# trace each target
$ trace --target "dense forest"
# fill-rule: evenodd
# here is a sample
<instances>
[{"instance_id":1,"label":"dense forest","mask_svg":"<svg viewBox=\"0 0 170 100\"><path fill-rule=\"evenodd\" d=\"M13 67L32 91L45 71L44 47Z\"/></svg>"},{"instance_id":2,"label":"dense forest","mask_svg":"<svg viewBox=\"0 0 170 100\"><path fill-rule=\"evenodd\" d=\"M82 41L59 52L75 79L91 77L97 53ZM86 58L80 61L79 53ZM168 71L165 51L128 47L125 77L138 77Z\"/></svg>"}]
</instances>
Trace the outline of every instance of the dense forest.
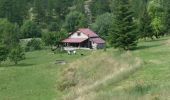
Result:
<instances>
[{"instance_id":1,"label":"dense forest","mask_svg":"<svg viewBox=\"0 0 170 100\"><path fill-rule=\"evenodd\" d=\"M170 7L170 0L0 0L0 54L3 55L0 59L2 61L6 59L8 55L16 64L18 60L23 59L22 47L18 44L21 39L32 38L42 38L47 46L51 46L55 45L59 45L61 40L66 37L68 32L72 32L79 28L85 27L85 28L89 27L100 35L100 36L107 41L107 45L126 50L134 49L137 45L137 41L140 39L147 39L145 38L156 39L169 34L170 28ZM32 40L32 44L35 44L36 40Z\"/></svg>"}]
</instances>

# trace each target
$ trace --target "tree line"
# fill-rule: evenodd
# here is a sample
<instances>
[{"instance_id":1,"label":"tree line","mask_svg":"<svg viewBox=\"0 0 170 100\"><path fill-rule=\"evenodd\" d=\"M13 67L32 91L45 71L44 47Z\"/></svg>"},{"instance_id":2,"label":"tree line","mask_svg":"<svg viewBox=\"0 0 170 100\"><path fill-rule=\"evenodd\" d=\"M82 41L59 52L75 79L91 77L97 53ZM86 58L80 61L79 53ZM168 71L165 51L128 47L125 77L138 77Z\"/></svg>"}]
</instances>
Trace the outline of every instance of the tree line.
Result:
<instances>
[{"instance_id":1,"label":"tree line","mask_svg":"<svg viewBox=\"0 0 170 100\"><path fill-rule=\"evenodd\" d=\"M108 42L109 46L121 49L128 50L134 49L137 45L138 39L144 39L148 38L152 39L156 39L166 35L170 32L170 7L170 0L92 0L89 5L89 9L91 10L92 23L89 25L89 17L84 8L86 0L0 0L0 61L3 61L9 58L16 63L24 58L24 54L21 46L20 45L20 40L27 38L42 38L46 45L51 46L60 46L60 42L63 38L67 37L67 32L72 32L82 27L89 27L100 35L104 39ZM31 42L35 43L35 40Z\"/></svg>"}]
</instances>

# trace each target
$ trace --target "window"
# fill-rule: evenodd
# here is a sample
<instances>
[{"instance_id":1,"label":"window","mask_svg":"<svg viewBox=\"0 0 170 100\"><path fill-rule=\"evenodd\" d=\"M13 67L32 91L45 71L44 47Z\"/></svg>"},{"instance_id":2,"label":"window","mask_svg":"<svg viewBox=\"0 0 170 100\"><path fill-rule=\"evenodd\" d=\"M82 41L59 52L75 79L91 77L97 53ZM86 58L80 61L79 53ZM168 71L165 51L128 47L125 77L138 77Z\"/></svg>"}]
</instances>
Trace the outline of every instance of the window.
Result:
<instances>
[{"instance_id":1,"label":"window","mask_svg":"<svg viewBox=\"0 0 170 100\"><path fill-rule=\"evenodd\" d=\"M78 36L80 36L82 34L78 32L77 35Z\"/></svg>"}]
</instances>

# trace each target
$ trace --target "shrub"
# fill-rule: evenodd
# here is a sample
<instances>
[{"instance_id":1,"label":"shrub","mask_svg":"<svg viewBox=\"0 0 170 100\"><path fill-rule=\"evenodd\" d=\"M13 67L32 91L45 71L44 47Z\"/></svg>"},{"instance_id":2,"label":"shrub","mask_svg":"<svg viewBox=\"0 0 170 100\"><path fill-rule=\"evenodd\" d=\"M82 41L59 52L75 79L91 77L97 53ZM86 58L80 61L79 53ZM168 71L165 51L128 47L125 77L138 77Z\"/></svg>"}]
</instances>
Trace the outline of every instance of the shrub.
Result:
<instances>
[{"instance_id":1,"label":"shrub","mask_svg":"<svg viewBox=\"0 0 170 100\"><path fill-rule=\"evenodd\" d=\"M0 45L0 65L1 63L1 62L6 60L8 55L8 49L6 48L7 47L1 44Z\"/></svg>"},{"instance_id":2,"label":"shrub","mask_svg":"<svg viewBox=\"0 0 170 100\"><path fill-rule=\"evenodd\" d=\"M41 40L39 39L34 39L36 38L33 39L27 43L26 47L26 51L40 50L41 50L43 45Z\"/></svg>"},{"instance_id":3,"label":"shrub","mask_svg":"<svg viewBox=\"0 0 170 100\"><path fill-rule=\"evenodd\" d=\"M19 44L18 46L16 46L10 50L9 57L10 60L16 64L18 64L18 62L24 59L25 59L25 54L23 50Z\"/></svg>"}]
</instances>

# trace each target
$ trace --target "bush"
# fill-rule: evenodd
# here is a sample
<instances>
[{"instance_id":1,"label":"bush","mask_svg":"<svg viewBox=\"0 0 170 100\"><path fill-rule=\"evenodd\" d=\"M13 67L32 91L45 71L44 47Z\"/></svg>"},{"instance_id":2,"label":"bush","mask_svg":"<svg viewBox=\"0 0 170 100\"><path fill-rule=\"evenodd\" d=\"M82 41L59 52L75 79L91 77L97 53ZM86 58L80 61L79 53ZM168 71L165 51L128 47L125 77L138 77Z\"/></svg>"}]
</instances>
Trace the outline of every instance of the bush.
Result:
<instances>
[{"instance_id":1,"label":"bush","mask_svg":"<svg viewBox=\"0 0 170 100\"><path fill-rule=\"evenodd\" d=\"M27 43L26 48L25 50L28 51L41 50L43 45L42 41L39 39L34 39L36 38L33 39Z\"/></svg>"},{"instance_id":2,"label":"bush","mask_svg":"<svg viewBox=\"0 0 170 100\"><path fill-rule=\"evenodd\" d=\"M10 61L15 62L13 63L18 64L18 62L24 59L25 59L25 54L23 50L24 49L20 47L22 46L18 45L16 46L10 50L9 57Z\"/></svg>"},{"instance_id":3,"label":"bush","mask_svg":"<svg viewBox=\"0 0 170 100\"><path fill-rule=\"evenodd\" d=\"M1 63L1 62L6 60L8 55L8 49L6 48L7 47L1 44L0 45L0 65Z\"/></svg>"}]
</instances>

